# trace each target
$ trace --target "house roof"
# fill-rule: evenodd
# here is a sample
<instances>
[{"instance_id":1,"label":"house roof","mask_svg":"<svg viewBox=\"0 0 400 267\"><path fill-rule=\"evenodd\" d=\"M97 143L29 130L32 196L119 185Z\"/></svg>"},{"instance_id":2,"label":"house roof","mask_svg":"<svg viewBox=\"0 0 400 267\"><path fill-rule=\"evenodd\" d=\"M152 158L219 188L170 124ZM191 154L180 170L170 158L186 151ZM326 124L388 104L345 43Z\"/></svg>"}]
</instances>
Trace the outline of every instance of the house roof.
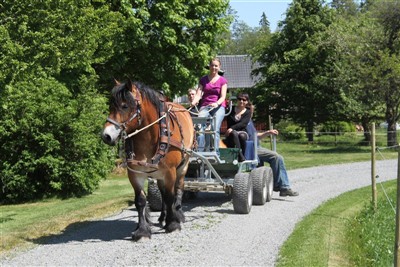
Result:
<instances>
[{"instance_id":1,"label":"house roof","mask_svg":"<svg viewBox=\"0 0 400 267\"><path fill-rule=\"evenodd\" d=\"M224 72L224 76L228 81L228 89L239 88L250 88L254 86L257 80L257 77L251 77L251 71L259 66L257 63L253 64L250 57L247 55L217 55L221 62L221 68Z\"/></svg>"}]
</instances>

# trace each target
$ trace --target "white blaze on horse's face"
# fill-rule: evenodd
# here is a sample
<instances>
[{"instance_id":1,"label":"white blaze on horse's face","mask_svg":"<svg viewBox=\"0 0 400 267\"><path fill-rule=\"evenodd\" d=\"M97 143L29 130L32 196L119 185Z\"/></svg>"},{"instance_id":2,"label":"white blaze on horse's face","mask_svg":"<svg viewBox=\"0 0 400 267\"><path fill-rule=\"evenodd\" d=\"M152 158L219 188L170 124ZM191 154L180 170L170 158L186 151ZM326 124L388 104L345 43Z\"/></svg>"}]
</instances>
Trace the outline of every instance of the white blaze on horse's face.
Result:
<instances>
[{"instance_id":1,"label":"white blaze on horse's face","mask_svg":"<svg viewBox=\"0 0 400 267\"><path fill-rule=\"evenodd\" d=\"M120 135L122 129L116 125L112 124L110 124L106 127L105 127L102 133L102 138L105 143L109 145L115 145L118 141L118 139Z\"/></svg>"}]
</instances>

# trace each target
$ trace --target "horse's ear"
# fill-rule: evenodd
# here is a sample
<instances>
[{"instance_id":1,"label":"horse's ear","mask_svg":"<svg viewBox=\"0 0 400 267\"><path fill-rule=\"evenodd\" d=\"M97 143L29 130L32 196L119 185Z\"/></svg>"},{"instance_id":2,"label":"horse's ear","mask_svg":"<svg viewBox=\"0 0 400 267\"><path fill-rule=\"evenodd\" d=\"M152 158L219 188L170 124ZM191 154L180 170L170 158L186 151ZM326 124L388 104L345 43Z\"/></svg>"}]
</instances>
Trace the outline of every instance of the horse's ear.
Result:
<instances>
[{"instance_id":1,"label":"horse's ear","mask_svg":"<svg viewBox=\"0 0 400 267\"><path fill-rule=\"evenodd\" d=\"M130 90L133 95L135 99L139 99L140 98L140 94L139 90L135 84L129 79L128 78L127 86L129 90Z\"/></svg>"},{"instance_id":2,"label":"horse's ear","mask_svg":"<svg viewBox=\"0 0 400 267\"><path fill-rule=\"evenodd\" d=\"M117 80L114 78L114 80L115 86L119 86L121 83Z\"/></svg>"}]
</instances>

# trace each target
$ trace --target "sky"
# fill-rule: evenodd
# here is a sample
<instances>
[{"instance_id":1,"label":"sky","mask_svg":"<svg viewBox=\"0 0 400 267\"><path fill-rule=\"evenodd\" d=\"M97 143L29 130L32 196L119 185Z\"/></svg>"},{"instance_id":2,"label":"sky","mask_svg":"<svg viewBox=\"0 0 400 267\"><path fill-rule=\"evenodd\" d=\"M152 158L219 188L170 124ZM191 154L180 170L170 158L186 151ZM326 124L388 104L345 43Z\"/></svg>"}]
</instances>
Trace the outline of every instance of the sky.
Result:
<instances>
[{"instance_id":1,"label":"sky","mask_svg":"<svg viewBox=\"0 0 400 267\"><path fill-rule=\"evenodd\" d=\"M258 27L261 16L264 11L270 24L270 28L273 33L276 29L277 23L285 18L285 13L289 4L293 1L289 0L230 0L230 4L233 9L237 11L237 15L239 16L239 20L244 21L248 26L253 27Z\"/></svg>"}]
</instances>

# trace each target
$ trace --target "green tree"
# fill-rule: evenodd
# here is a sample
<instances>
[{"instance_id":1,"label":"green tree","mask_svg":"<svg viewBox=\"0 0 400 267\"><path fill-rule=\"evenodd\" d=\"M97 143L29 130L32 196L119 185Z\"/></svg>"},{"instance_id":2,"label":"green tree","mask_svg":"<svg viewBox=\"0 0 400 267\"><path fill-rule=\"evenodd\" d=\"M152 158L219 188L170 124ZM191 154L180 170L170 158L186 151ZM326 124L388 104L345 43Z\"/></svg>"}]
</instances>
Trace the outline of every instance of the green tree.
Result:
<instances>
[{"instance_id":1,"label":"green tree","mask_svg":"<svg viewBox=\"0 0 400 267\"><path fill-rule=\"evenodd\" d=\"M399 19L399 6L395 2L375 4L371 3L363 9L364 12L352 18L344 16L336 21L334 26L329 29L328 40L334 40L337 53L335 64L335 72L337 76L335 80L335 86L342 89L346 107L343 108L351 120L361 122L365 130L365 137L369 141L370 123L374 121L378 122L384 119L390 124L388 132L388 146L396 145L396 133L395 124L399 117L399 103L400 99L399 80L399 43L398 39L400 26Z\"/></svg>"},{"instance_id":2,"label":"green tree","mask_svg":"<svg viewBox=\"0 0 400 267\"><path fill-rule=\"evenodd\" d=\"M373 7L373 16L376 17L383 29L384 33L384 47L382 48L381 67L381 72L384 83L381 86L384 93L384 97L386 105L385 118L388 125L387 146L394 146L398 144L396 130L396 124L400 117L400 1L376 1L376 3Z\"/></svg>"},{"instance_id":3,"label":"green tree","mask_svg":"<svg viewBox=\"0 0 400 267\"><path fill-rule=\"evenodd\" d=\"M56 195L62 196L81 195L93 192L99 182L112 167L112 151L102 143L99 136L107 110L105 93L110 89L112 78L130 78L143 81L158 88L164 88L170 95L184 91L196 81L205 64L216 52L221 43L214 37L228 28L230 17L225 14L229 1L210 0L177 1L52 0L34 1L27 0L13 1L0 0L0 115L0 184L1 190L0 201L14 202Z\"/></svg>"},{"instance_id":4,"label":"green tree","mask_svg":"<svg viewBox=\"0 0 400 267\"><path fill-rule=\"evenodd\" d=\"M365 15L360 15L351 19L340 18L329 29L327 33L327 42L330 42L335 48L336 53L334 62L335 68L333 71L334 80L333 78L334 86L340 89L343 101L340 104L340 111L345 114L348 120L363 124L365 140L370 142L370 123L376 121L382 120L384 112L384 105L380 83L379 67L380 47L382 46L383 34L375 21Z\"/></svg>"},{"instance_id":5,"label":"green tree","mask_svg":"<svg viewBox=\"0 0 400 267\"><path fill-rule=\"evenodd\" d=\"M225 55L243 55L256 54L257 48L261 46L260 44L265 42L269 37L270 33L269 22L264 12L260 20L260 27L255 27L253 28L249 26L243 21L238 20L235 10L230 10L231 14L235 19L231 26L230 32L222 35L219 38L224 40L225 42L224 46L219 50L218 54Z\"/></svg>"},{"instance_id":6,"label":"green tree","mask_svg":"<svg viewBox=\"0 0 400 267\"><path fill-rule=\"evenodd\" d=\"M274 32L264 48L263 52L257 59L262 65L256 73L262 74L262 78L257 87L266 91L258 100L265 106L269 106L275 120L282 118L290 118L295 122L304 125L307 129L309 141L313 140L313 128L315 124L330 120L337 115L337 103L340 99L340 94L333 86L329 77L329 69L333 67L329 64L330 54L334 51L328 47L318 45L322 35L333 21L333 14L329 7L317 0L294 0L288 9L285 20L279 23L280 31Z\"/></svg>"},{"instance_id":7,"label":"green tree","mask_svg":"<svg viewBox=\"0 0 400 267\"><path fill-rule=\"evenodd\" d=\"M229 5L229 0L195 0L183 1L161 0L157 1L141 1L121 2L117 1L118 5L112 4L115 11L123 12L126 17L125 28L121 37L122 49L114 54L110 63L111 67L103 68L104 76L108 79L113 76L120 79L131 77L151 85L156 88L162 88L167 95L181 94L196 83L200 74L204 71L204 67L212 57L216 55L224 41L217 37L227 31L231 22L232 18L227 12Z\"/></svg>"},{"instance_id":8,"label":"green tree","mask_svg":"<svg viewBox=\"0 0 400 267\"><path fill-rule=\"evenodd\" d=\"M341 15L345 17L351 17L357 15L359 11L358 10L358 5L353 1L355 0L332 0L331 3L331 7L337 10L337 12Z\"/></svg>"},{"instance_id":9,"label":"green tree","mask_svg":"<svg viewBox=\"0 0 400 267\"><path fill-rule=\"evenodd\" d=\"M228 36L229 40L226 40L226 45L220 50L218 54L229 55L247 55L252 48L257 44L258 36L258 30L250 27L244 21L239 21L232 24L232 33Z\"/></svg>"},{"instance_id":10,"label":"green tree","mask_svg":"<svg viewBox=\"0 0 400 267\"><path fill-rule=\"evenodd\" d=\"M265 13L266 12L263 12L259 23L260 27L268 31L270 31L270 23Z\"/></svg>"}]
</instances>

